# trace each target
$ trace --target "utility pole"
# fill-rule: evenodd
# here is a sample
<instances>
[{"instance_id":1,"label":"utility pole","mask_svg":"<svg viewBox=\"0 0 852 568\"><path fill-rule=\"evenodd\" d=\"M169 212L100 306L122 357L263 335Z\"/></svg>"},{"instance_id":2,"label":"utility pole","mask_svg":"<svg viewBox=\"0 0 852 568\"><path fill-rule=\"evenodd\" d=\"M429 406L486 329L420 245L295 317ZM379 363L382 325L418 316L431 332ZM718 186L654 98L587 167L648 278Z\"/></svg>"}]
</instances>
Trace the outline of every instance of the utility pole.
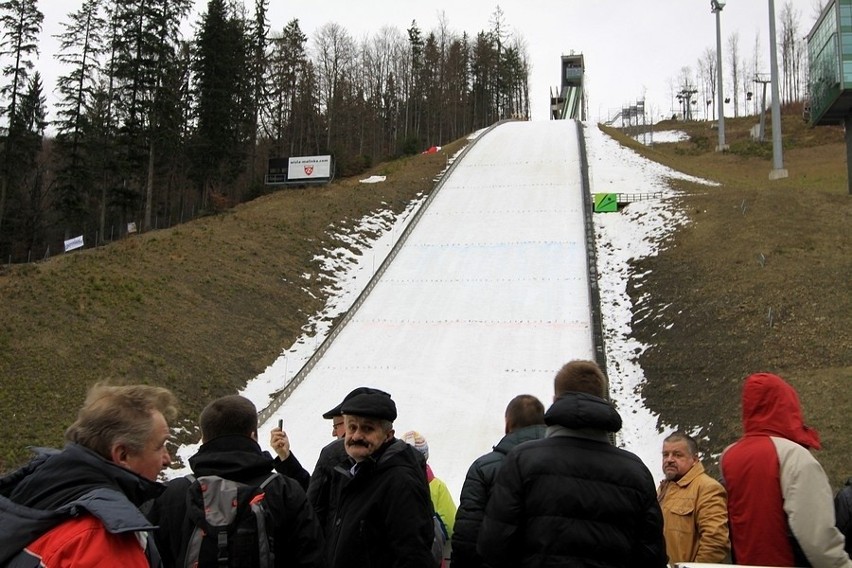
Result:
<instances>
[{"instance_id":1,"label":"utility pole","mask_svg":"<svg viewBox=\"0 0 852 568\"><path fill-rule=\"evenodd\" d=\"M719 107L718 124L718 144L715 151L719 152L729 149L725 139L725 125L723 87L722 54L720 15L725 3L718 0L711 0L711 13L714 13L716 17L716 37L717 59L718 109Z\"/></svg>"},{"instance_id":2,"label":"utility pole","mask_svg":"<svg viewBox=\"0 0 852 568\"><path fill-rule=\"evenodd\" d=\"M768 0L769 12L770 52L771 76L772 104L771 118L772 116L773 144L773 169L769 174L769 179L774 180L788 177L788 172L783 166L781 124L778 78L776 35L774 0Z\"/></svg>"}]
</instances>

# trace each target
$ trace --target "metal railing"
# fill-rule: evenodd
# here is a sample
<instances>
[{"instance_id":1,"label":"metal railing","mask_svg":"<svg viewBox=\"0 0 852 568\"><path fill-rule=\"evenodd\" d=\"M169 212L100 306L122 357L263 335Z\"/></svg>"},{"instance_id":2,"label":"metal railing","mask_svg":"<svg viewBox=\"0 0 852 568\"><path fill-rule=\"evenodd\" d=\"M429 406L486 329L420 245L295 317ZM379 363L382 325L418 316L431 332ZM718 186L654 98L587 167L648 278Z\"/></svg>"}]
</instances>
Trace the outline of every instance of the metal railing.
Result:
<instances>
[{"instance_id":1,"label":"metal railing","mask_svg":"<svg viewBox=\"0 0 852 568\"><path fill-rule=\"evenodd\" d=\"M664 192L649 192L647 193L617 193L617 200L618 204L624 204L633 202L664 198L665 194Z\"/></svg>"}]
</instances>

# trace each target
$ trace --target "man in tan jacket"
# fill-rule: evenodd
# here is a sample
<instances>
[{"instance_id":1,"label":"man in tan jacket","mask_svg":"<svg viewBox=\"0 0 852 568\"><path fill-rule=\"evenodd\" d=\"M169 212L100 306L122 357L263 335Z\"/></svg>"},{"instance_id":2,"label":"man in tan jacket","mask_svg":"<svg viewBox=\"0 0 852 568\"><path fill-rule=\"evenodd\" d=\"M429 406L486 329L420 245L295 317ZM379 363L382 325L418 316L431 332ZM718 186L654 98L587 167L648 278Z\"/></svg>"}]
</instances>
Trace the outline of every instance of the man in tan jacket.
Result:
<instances>
[{"instance_id":1,"label":"man in tan jacket","mask_svg":"<svg viewBox=\"0 0 852 568\"><path fill-rule=\"evenodd\" d=\"M664 440L662 455L662 465L665 476L658 489L658 496L664 519L664 533L669 562L693 562L720 563L729 559L730 550L726 493L721 484L705 473L703 466L699 460L697 444L693 438L682 432L675 432Z\"/></svg>"}]
</instances>

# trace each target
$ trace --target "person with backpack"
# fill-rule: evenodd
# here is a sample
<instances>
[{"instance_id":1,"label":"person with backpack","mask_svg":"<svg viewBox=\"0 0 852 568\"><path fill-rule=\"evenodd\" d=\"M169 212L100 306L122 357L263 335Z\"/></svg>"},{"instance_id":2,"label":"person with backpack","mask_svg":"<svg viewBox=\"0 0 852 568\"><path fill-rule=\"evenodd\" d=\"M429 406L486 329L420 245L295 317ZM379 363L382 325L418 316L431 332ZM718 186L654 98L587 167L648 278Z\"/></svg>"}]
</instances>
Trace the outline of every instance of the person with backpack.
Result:
<instances>
[{"instance_id":1,"label":"person with backpack","mask_svg":"<svg viewBox=\"0 0 852 568\"><path fill-rule=\"evenodd\" d=\"M213 400L200 414L202 445L189 462L193 475L172 480L162 495L153 504L148 513L151 522L160 525L154 535L166 568L181 566L269 568L286 567L319 568L323 566L323 542L320 526L303 490L295 480L274 472L272 456L257 444L257 413L254 404L243 396L233 395Z\"/></svg>"},{"instance_id":2,"label":"person with backpack","mask_svg":"<svg viewBox=\"0 0 852 568\"><path fill-rule=\"evenodd\" d=\"M345 443L346 459L335 466L329 481L332 507L329 512L332 518L326 538L327 568L389 568L396 567L419 568L435 568L441 561L440 546L433 550L436 539L436 525L422 457L410 445L394 437L393 422L397 416L396 404L387 393L374 392L356 395L344 402L341 409L346 428Z\"/></svg>"},{"instance_id":3,"label":"person with backpack","mask_svg":"<svg viewBox=\"0 0 852 568\"><path fill-rule=\"evenodd\" d=\"M90 389L76 420L65 432L67 444L62 451L41 449L33 461L0 480L0 566L63 568L102 566L119 566L123 568L157 568L162 565L150 534L154 527L137 507L159 495L165 487L155 480L171 459L165 445L171 434L167 421L176 417L175 398L167 389L146 385L117 386L98 383Z\"/></svg>"}]
</instances>

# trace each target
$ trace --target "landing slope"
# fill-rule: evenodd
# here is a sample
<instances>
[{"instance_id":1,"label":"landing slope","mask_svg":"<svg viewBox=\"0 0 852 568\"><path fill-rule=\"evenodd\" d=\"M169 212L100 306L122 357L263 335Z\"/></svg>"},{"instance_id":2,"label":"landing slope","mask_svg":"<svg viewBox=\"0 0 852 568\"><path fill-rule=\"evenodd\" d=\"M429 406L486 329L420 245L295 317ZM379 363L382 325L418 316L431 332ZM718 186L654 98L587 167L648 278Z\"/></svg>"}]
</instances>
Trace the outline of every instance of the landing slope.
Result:
<instances>
[{"instance_id":1,"label":"landing slope","mask_svg":"<svg viewBox=\"0 0 852 568\"><path fill-rule=\"evenodd\" d=\"M397 434L416 428L427 438L436 474L447 482L453 495L457 495L471 461L494 445L503 433L503 412L510 398L525 392L538 396L547 407L552 398L553 371L570 358L593 358L583 219L583 201L577 126L573 121L505 123L483 136L456 167L386 273L317 366L275 415L283 419L297 456L310 469L320 448L329 441L330 424L320 417L354 387L368 385L390 391L398 405Z\"/></svg>"}]
</instances>

